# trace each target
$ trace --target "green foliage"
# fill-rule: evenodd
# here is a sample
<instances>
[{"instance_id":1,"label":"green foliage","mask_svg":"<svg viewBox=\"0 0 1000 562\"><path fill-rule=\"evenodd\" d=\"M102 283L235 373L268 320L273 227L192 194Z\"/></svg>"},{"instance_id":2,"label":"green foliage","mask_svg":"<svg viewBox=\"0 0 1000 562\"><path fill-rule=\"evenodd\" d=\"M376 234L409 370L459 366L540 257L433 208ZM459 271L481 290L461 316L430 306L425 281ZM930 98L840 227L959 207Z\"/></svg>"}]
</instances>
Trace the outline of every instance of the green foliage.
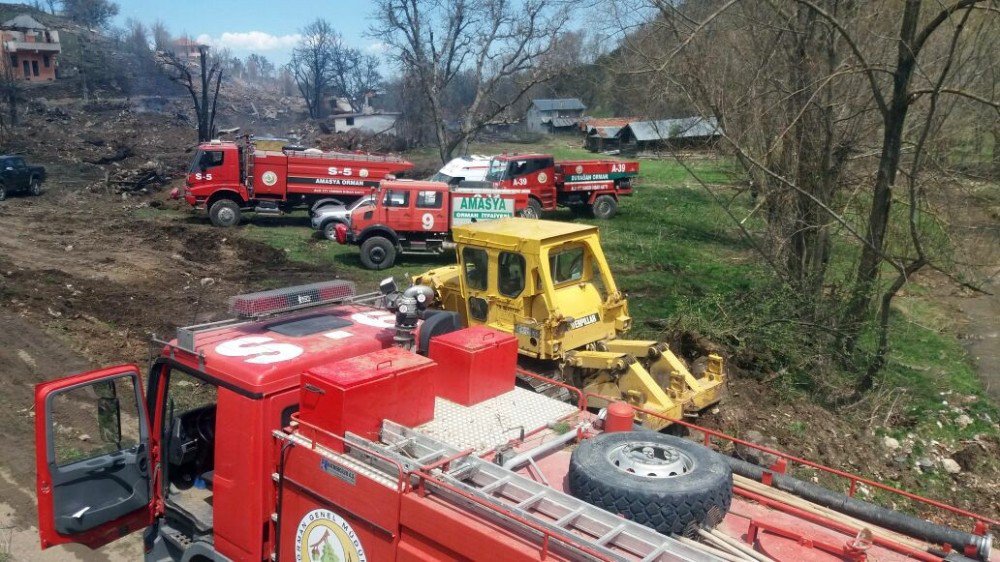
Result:
<instances>
[{"instance_id":1,"label":"green foliage","mask_svg":"<svg viewBox=\"0 0 1000 562\"><path fill-rule=\"evenodd\" d=\"M62 0L63 10L63 15L68 18L84 26L95 28L100 28L105 26L119 11L119 6L115 3L108 0Z\"/></svg>"}]
</instances>

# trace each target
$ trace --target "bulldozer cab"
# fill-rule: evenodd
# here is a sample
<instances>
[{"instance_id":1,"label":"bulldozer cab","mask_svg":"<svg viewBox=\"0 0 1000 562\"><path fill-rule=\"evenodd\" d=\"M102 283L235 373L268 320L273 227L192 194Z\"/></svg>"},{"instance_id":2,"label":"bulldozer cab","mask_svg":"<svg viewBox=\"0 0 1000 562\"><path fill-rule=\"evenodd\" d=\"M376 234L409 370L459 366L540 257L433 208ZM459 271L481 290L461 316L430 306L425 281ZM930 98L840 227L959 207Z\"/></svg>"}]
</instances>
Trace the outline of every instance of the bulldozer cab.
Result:
<instances>
[{"instance_id":1,"label":"bulldozer cab","mask_svg":"<svg viewBox=\"0 0 1000 562\"><path fill-rule=\"evenodd\" d=\"M630 324L626 302L618 290L599 242L598 229L592 226L514 218L455 227L453 234L458 250L458 267L451 271L450 282L440 283L440 276L446 272L439 270L436 286L439 298L453 303L445 308L461 311L467 325L481 324L516 334L522 354L542 359L559 359L564 350L580 349L599 341L614 338ZM434 271L424 276L436 276Z\"/></svg>"}]
</instances>

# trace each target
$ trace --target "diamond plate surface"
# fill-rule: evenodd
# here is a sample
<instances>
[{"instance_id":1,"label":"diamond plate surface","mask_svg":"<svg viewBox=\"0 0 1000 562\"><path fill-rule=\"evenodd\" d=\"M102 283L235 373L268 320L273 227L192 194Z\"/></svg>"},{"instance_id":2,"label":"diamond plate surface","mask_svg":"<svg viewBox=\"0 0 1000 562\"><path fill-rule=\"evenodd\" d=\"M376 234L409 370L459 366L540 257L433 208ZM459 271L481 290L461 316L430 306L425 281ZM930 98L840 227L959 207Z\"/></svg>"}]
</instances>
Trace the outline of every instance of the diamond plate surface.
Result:
<instances>
[{"instance_id":1,"label":"diamond plate surface","mask_svg":"<svg viewBox=\"0 0 1000 562\"><path fill-rule=\"evenodd\" d=\"M435 404L435 419L417 428L423 434L445 441L460 450L472 449L478 453L483 453L507 442L521 433L521 428L526 433L579 411L577 407L516 386L512 391L471 406L463 406L438 397Z\"/></svg>"}]
</instances>

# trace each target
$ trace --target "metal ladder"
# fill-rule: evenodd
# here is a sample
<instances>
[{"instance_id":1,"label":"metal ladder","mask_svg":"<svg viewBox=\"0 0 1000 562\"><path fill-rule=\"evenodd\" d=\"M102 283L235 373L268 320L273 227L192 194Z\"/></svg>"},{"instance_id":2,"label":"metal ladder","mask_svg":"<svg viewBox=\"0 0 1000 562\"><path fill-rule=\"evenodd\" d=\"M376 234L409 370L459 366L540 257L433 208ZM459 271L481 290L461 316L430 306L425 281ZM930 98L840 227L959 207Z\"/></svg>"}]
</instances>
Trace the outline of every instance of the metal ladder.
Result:
<instances>
[{"instance_id":1,"label":"metal ladder","mask_svg":"<svg viewBox=\"0 0 1000 562\"><path fill-rule=\"evenodd\" d=\"M540 537L541 533L506 515L512 513L541 527L557 538L550 542L550 549L575 559L600 560L597 556L586 553L581 546L598 553L607 559L649 562L684 561L716 561L720 559L707 552L606 511L548 486L472 455L468 455L451 461L447 470L435 470L435 477L481 501L473 502L450 489L427 481L427 488L439 496L446 497L512 530ZM446 443L387 420L383 423L382 440L385 445L374 445L409 470L461 454L459 450Z\"/></svg>"}]
</instances>

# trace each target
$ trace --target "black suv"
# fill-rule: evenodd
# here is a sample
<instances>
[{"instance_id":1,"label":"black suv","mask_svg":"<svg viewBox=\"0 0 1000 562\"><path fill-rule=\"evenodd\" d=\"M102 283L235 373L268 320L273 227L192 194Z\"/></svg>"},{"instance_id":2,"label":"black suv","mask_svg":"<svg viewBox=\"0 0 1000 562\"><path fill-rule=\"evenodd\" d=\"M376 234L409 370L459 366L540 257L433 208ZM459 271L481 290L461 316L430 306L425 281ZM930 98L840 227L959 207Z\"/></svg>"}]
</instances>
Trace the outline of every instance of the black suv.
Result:
<instances>
[{"instance_id":1,"label":"black suv","mask_svg":"<svg viewBox=\"0 0 1000 562\"><path fill-rule=\"evenodd\" d=\"M22 156L0 155L0 201L4 200L9 194L24 192L34 196L40 195L42 183L46 177L45 167L39 166L29 166Z\"/></svg>"}]
</instances>

